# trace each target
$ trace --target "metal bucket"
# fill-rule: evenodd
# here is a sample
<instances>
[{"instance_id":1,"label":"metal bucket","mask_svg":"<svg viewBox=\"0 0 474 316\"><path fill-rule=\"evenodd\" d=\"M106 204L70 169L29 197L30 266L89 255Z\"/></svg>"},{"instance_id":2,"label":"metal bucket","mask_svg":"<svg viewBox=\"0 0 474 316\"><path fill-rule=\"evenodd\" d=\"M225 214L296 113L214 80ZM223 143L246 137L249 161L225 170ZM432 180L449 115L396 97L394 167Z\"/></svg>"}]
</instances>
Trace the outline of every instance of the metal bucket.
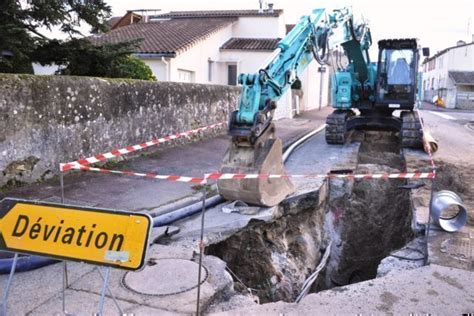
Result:
<instances>
[{"instance_id":1,"label":"metal bucket","mask_svg":"<svg viewBox=\"0 0 474 316\"><path fill-rule=\"evenodd\" d=\"M466 224L467 220L467 211L460 197L456 193L445 190L437 192L433 195L430 206L431 217L435 223L439 226L444 230L448 232L455 232L459 230ZM443 212L451 207L457 207L458 211L455 215L448 217L442 217Z\"/></svg>"}]
</instances>

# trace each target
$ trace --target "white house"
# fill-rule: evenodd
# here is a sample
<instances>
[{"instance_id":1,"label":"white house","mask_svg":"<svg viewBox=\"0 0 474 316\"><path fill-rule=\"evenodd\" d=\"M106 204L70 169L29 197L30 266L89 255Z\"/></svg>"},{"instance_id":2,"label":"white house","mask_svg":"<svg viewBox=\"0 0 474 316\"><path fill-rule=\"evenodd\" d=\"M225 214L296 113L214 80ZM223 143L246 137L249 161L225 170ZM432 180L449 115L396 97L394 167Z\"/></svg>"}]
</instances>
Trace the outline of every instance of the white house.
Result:
<instances>
[{"instance_id":1,"label":"white house","mask_svg":"<svg viewBox=\"0 0 474 316\"><path fill-rule=\"evenodd\" d=\"M474 109L474 35L473 42L469 43L458 41L457 45L443 50L431 57L426 59L423 63L423 75L422 80L423 100L430 102L437 98L441 98L444 102L447 108L469 108Z\"/></svg>"},{"instance_id":2,"label":"white house","mask_svg":"<svg viewBox=\"0 0 474 316\"><path fill-rule=\"evenodd\" d=\"M111 43L136 39L143 39L134 54L143 60L152 70L159 81L170 81L233 85L237 85L237 78L240 73L256 73L275 49L279 41L287 32L283 11L270 8L263 11L255 10L178 11L148 16L129 12L121 18L115 18L111 30L92 39L96 44ZM291 117L297 112L328 105L327 83L328 79L327 72L319 73L317 63L313 62L301 76L302 82L302 91L295 93L288 92L278 103L276 118ZM319 95L321 73L325 78L322 99Z\"/></svg>"}]
</instances>

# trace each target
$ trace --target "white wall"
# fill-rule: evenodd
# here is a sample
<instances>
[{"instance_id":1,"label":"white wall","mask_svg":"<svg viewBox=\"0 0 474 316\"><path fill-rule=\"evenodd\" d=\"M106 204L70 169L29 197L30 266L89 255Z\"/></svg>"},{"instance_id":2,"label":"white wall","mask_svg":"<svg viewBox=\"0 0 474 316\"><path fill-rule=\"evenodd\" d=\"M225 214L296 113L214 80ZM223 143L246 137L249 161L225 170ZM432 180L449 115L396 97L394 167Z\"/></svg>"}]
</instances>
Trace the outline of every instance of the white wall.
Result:
<instances>
[{"instance_id":1,"label":"white wall","mask_svg":"<svg viewBox=\"0 0 474 316\"><path fill-rule=\"evenodd\" d=\"M192 71L194 83L228 84L228 65L233 64L237 65L237 75L241 73L256 73L267 59L272 52L268 51L219 50L222 45L232 37L253 38L283 38L286 34L284 15L277 17L240 17L237 22L219 31L185 51L180 53L174 58L169 59L169 76L166 75L166 65L159 59L143 59L150 67L158 80L179 81L179 70ZM319 66L315 61L301 75L303 95L300 106L301 111L319 108L320 84L320 74L317 70ZM275 119L292 117L291 89L279 100L275 115ZM329 102L328 97L328 71L324 75L324 82L322 94L322 106L327 106ZM212 60L212 80L209 82L209 59Z\"/></svg>"},{"instance_id":2,"label":"white wall","mask_svg":"<svg viewBox=\"0 0 474 316\"><path fill-rule=\"evenodd\" d=\"M237 73L257 73L262 65L272 53L271 51L262 52L237 50L223 50L221 53L221 58L219 61L220 68L219 69L219 78L222 78L222 83L227 83L227 65L230 63L237 63ZM291 104L291 90L290 90L278 101L274 119L287 118L292 117Z\"/></svg>"},{"instance_id":3,"label":"white wall","mask_svg":"<svg viewBox=\"0 0 474 316\"><path fill-rule=\"evenodd\" d=\"M58 70L59 66L55 65L56 64L42 66L42 65L38 63L34 63L32 64L33 68L33 71L35 75L54 75L57 70Z\"/></svg>"},{"instance_id":4,"label":"white wall","mask_svg":"<svg viewBox=\"0 0 474 316\"><path fill-rule=\"evenodd\" d=\"M180 53L174 58L170 60L170 81L179 81L178 73L178 69L190 71L194 72L194 82L199 83L208 83L223 84L217 80L214 75L211 82L208 79L208 62L209 58L214 61L219 59L220 53L219 49L226 41L232 37L232 24L215 33L206 39L193 46L186 51Z\"/></svg>"},{"instance_id":5,"label":"white wall","mask_svg":"<svg viewBox=\"0 0 474 316\"><path fill-rule=\"evenodd\" d=\"M280 15L279 17L240 17L237 23L233 25L232 35L233 37L250 38L274 38L278 37L283 38L286 32L284 16Z\"/></svg>"},{"instance_id":6,"label":"white wall","mask_svg":"<svg viewBox=\"0 0 474 316\"><path fill-rule=\"evenodd\" d=\"M474 45L467 46L453 49L448 52L449 58L449 70L456 71L456 70L461 71L474 71Z\"/></svg>"},{"instance_id":7,"label":"white wall","mask_svg":"<svg viewBox=\"0 0 474 316\"><path fill-rule=\"evenodd\" d=\"M422 78L423 100L432 102L432 97L438 95L438 89L446 89L444 99L446 108L454 108L456 103L456 88L449 76L449 71L474 71L474 44L462 47L449 49L449 51L437 57L435 62L436 62L434 69L424 72ZM434 78L434 85L431 84ZM429 85L425 84L429 81Z\"/></svg>"},{"instance_id":8,"label":"white wall","mask_svg":"<svg viewBox=\"0 0 474 316\"><path fill-rule=\"evenodd\" d=\"M158 81L168 81L169 74L168 73L168 66L167 66L165 62L168 62L169 63L170 58L166 58L164 63L161 58L141 58L142 61L149 66L152 71L154 76L156 77Z\"/></svg>"},{"instance_id":9,"label":"white wall","mask_svg":"<svg viewBox=\"0 0 474 316\"><path fill-rule=\"evenodd\" d=\"M268 57L272 52L270 51L255 51L233 50L221 50L219 61L222 63L229 62L238 62L238 73L256 73ZM227 78L227 72L225 74L225 78Z\"/></svg>"},{"instance_id":10,"label":"white wall","mask_svg":"<svg viewBox=\"0 0 474 316\"><path fill-rule=\"evenodd\" d=\"M319 108L321 99L321 107L325 107L329 105L329 96L328 92L329 86L329 66L325 66L327 71L323 73L318 72L318 68L321 66L314 60L305 70L300 77L301 77L303 94L301 108L302 111L306 111L315 109ZM321 90L321 77L323 81L322 91ZM322 92L322 97L319 97Z\"/></svg>"}]
</instances>

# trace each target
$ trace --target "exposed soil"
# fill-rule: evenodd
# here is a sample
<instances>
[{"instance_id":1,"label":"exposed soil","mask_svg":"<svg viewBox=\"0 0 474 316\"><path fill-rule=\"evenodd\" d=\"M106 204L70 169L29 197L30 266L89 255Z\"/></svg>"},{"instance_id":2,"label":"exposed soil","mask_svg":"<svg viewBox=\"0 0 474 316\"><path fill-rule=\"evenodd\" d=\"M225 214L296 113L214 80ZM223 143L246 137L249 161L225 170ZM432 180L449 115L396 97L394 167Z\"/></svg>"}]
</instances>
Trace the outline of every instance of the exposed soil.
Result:
<instances>
[{"instance_id":1,"label":"exposed soil","mask_svg":"<svg viewBox=\"0 0 474 316\"><path fill-rule=\"evenodd\" d=\"M331 181L331 198L329 202L329 211L327 219L327 227L332 240L337 242L331 253L331 257L327 271L326 286L331 287L349 284L375 278L380 261L394 250L402 247L414 237L411 229L412 215L409 192L400 188L407 181L394 179L386 180L374 180L347 180ZM359 164L356 173L397 173L405 169L405 163L401 154L396 134L387 132L366 132L359 154Z\"/></svg>"},{"instance_id":2,"label":"exposed soil","mask_svg":"<svg viewBox=\"0 0 474 316\"><path fill-rule=\"evenodd\" d=\"M272 222L268 223L257 221L250 222L246 228L222 242L209 246L206 253L220 258L227 262L227 266L237 277L236 289L240 290L243 294L248 293L248 287L259 297L260 303L279 301L293 302L299 293L306 278L318 264L325 247L323 224L324 226L324 206L313 206L298 210L292 214L287 214ZM243 288L240 282L246 286Z\"/></svg>"},{"instance_id":3,"label":"exposed soil","mask_svg":"<svg viewBox=\"0 0 474 316\"><path fill-rule=\"evenodd\" d=\"M412 215L409 191L399 187L406 184L406 180L337 180L331 180L329 187L329 198L324 205L316 207L307 204L284 215L271 223L251 222L246 229L217 244L207 247L207 254L218 256L225 261L234 275L235 287L243 295L248 294L248 288L259 297L260 303L279 301L293 302L299 293L303 283L319 263L328 239L332 239L331 256L328 265L312 289L319 290L375 278L380 261L394 250L402 247L414 237L411 227ZM396 134L388 132L366 132L359 152L359 164L356 173L395 173L405 169L405 162L401 154Z\"/></svg>"},{"instance_id":4,"label":"exposed soil","mask_svg":"<svg viewBox=\"0 0 474 316\"><path fill-rule=\"evenodd\" d=\"M456 165L439 160L435 160L436 168L436 177L433 182L433 187L434 191L447 190L454 192L460 196L468 212L468 224L474 225L474 164ZM431 189L431 180L424 180L426 186L416 191L414 197L418 205L428 207L429 205ZM418 163L420 169L424 167L426 168L426 161L419 161Z\"/></svg>"}]
</instances>

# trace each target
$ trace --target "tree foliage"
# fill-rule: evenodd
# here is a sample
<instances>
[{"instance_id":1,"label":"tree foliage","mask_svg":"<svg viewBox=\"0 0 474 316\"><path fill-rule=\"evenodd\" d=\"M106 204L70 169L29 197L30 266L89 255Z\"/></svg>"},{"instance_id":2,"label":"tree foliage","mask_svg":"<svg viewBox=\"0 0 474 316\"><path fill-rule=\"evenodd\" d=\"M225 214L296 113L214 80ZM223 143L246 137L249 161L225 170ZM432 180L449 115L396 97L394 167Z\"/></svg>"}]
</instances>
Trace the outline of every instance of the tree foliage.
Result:
<instances>
[{"instance_id":1,"label":"tree foliage","mask_svg":"<svg viewBox=\"0 0 474 316\"><path fill-rule=\"evenodd\" d=\"M44 65L53 63L60 66L59 74L133 78L142 79L153 79L150 69L143 63L129 56L137 42L127 42L100 46L94 45L80 33L80 28L85 25L90 26L92 31L101 32L107 31L106 19L110 17L111 9L103 0L1 0L0 5L0 72L23 73L32 73L31 62L37 62ZM63 41L49 38L42 34L44 30L59 30L68 35L69 39Z\"/></svg>"}]
</instances>

